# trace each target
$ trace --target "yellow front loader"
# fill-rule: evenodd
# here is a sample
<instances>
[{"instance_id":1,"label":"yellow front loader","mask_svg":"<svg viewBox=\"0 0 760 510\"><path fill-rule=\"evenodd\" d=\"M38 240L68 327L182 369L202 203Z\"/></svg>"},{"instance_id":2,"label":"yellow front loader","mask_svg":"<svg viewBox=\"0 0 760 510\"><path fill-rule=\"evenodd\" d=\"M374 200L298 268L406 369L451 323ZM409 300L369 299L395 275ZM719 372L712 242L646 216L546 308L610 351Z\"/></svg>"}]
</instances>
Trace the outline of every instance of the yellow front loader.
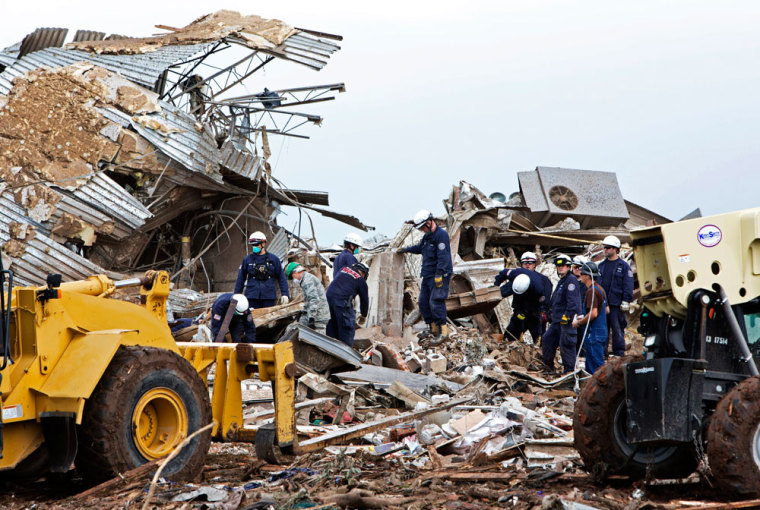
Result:
<instances>
[{"instance_id":1,"label":"yellow front loader","mask_svg":"<svg viewBox=\"0 0 760 510\"><path fill-rule=\"evenodd\" d=\"M254 441L257 431L243 428L240 382L258 372L262 381L272 381L275 389L275 427L258 431L257 453L266 458L295 444L293 351L290 342L273 345L251 344L177 344L171 335L166 316L166 299L169 294L169 278L167 272L149 272L142 278L116 282L100 274L81 281L62 283L60 275L48 275L47 287L12 287L12 272L0 270L0 403L2 410L0 429L0 476L24 476L47 469L62 473L75 467L85 479L97 482L169 454L192 433L214 421L215 426L193 438L169 464L163 473L174 479L193 479L203 467L210 439ZM116 289L129 286L140 286L141 305L108 298ZM207 373L213 363L217 365L213 396L209 397Z\"/></svg>"}]
</instances>

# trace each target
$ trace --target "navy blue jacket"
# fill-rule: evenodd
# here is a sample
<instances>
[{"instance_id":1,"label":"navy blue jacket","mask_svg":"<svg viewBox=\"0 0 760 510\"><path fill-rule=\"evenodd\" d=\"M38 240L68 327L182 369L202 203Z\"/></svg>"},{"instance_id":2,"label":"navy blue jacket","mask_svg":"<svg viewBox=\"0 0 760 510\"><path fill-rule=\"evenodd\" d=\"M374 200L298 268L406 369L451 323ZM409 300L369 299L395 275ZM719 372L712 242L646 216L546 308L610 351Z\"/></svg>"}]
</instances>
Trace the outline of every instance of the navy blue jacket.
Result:
<instances>
[{"instance_id":1,"label":"navy blue jacket","mask_svg":"<svg viewBox=\"0 0 760 510\"><path fill-rule=\"evenodd\" d=\"M229 332L233 342L236 343L240 342L255 343L256 337L255 326L249 310L244 315L233 315L229 325ZM223 293L214 303L212 309L212 317L211 326L212 340L215 340L220 329L233 295L232 293Z\"/></svg>"},{"instance_id":2,"label":"navy blue jacket","mask_svg":"<svg viewBox=\"0 0 760 510\"><path fill-rule=\"evenodd\" d=\"M574 315L582 314L580 288L580 284L574 275L569 270L567 275L560 279L551 297L551 316L552 322L559 322L564 314L571 321Z\"/></svg>"},{"instance_id":3,"label":"navy blue jacket","mask_svg":"<svg viewBox=\"0 0 760 510\"><path fill-rule=\"evenodd\" d=\"M333 265L333 279L337 276L338 272L344 267L350 267L354 264L358 262L353 253L349 249L345 249L335 258Z\"/></svg>"},{"instance_id":4,"label":"navy blue jacket","mask_svg":"<svg viewBox=\"0 0 760 510\"><path fill-rule=\"evenodd\" d=\"M329 302L342 303L349 307L353 307L352 303L357 293L360 298L360 314L366 316L368 313L369 300L368 295L368 287L366 281L360 274L349 267L343 267L327 288L326 297Z\"/></svg>"},{"instance_id":5,"label":"navy blue jacket","mask_svg":"<svg viewBox=\"0 0 760 510\"><path fill-rule=\"evenodd\" d=\"M446 231L438 225L435 231L426 233L419 244L406 247L402 249L402 253L422 254L422 262L421 275L424 279L426 277L443 276L450 276L453 270L449 237Z\"/></svg>"},{"instance_id":6,"label":"navy blue jacket","mask_svg":"<svg viewBox=\"0 0 760 510\"><path fill-rule=\"evenodd\" d=\"M525 313L533 314L537 314L542 311L547 307L550 300L552 290L550 280L539 273L523 268L515 268L513 269L505 269L499 272L495 278L494 284L499 285L506 280L506 283L501 286L501 293L502 297L507 297L513 294L512 306L513 310ZM516 277L521 274L526 274L530 279L530 285L527 291L522 294L514 294L512 287L512 283ZM550 284L546 287L546 281Z\"/></svg>"},{"instance_id":7,"label":"navy blue jacket","mask_svg":"<svg viewBox=\"0 0 760 510\"><path fill-rule=\"evenodd\" d=\"M268 252L264 254L250 254L245 257L240 267L234 289L234 293L244 293L249 300L256 299L276 299L275 279L279 280L279 286L281 295L289 297L289 292L287 280L278 257ZM265 270L264 274L269 276L264 280L260 280L256 278L257 268L263 266Z\"/></svg>"},{"instance_id":8,"label":"navy blue jacket","mask_svg":"<svg viewBox=\"0 0 760 510\"><path fill-rule=\"evenodd\" d=\"M632 270L626 261L619 257L616 261L603 260L598 266L600 272L599 283L605 291L607 295L608 304L611 306L619 306L623 302L629 302L633 301L633 291L634 283Z\"/></svg>"}]
</instances>

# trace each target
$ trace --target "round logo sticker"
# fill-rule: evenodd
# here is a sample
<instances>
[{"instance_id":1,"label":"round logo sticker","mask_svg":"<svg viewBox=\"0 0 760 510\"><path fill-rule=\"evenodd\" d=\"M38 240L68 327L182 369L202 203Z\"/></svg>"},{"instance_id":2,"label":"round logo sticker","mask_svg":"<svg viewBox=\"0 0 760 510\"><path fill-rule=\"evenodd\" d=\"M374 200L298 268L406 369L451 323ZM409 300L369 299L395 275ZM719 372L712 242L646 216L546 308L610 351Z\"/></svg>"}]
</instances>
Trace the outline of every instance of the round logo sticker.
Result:
<instances>
[{"instance_id":1,"label":"round logo sticker","mask_svg":"<svg viewBox=\"0 0 760 510\"><path fill-rule=\"evenodd\" d=\"M701 245L707 247L713 247L720 243L722 237L722 233L720 229L714 225L710 224L704 226L699 229L698 234L698 240Z\"/></svg>"}]
</instances>

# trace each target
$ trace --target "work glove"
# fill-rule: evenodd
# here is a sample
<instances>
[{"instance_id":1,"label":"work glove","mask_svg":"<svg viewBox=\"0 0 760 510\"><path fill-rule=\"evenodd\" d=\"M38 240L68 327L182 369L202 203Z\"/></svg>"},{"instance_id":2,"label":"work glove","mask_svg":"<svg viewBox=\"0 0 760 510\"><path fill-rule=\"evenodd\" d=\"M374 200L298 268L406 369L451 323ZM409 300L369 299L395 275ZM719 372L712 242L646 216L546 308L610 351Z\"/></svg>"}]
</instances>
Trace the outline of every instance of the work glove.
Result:
<instances>
[{"instance_id":1,"label":"work glove","mask_svg":"<svg viewBox=\"0 0 760 510\"><path fill-rule=\"evenodd\" d=\"M280 297L280 304L284 305L289 303L289 297L284 295Z\"/></svg>"},{"instance_id":2,"label":"work glove","mask_svg":"<svg viewBox=\"0 0 760 510\"><path fill-rule=\"evenodd\" d=\"M434 277L435 286L438 288L442 287L443 277L444 276L438 275Z\"/></svg>"},{"instance_id":3,"label":"work glove","mask_svg":"<svg viewBox=\"0 0 760 510\"><path fill-rule=\"evenodd\" d=\"M569 318L565 315L563 313L563 315L560 320L560 324L562 325L566 325L570 323L571 322Z\"/></svg>"},{"instance_id":4,"label":"work glove","mask_svg":"<svg viewBox=\"0 0 760 510\"><path fill-rule=\"evenodd\" d=\"M583 320L584 315L575 315L572 322L572 326L575 328L578 328L579 326L579 322L582 318Z\"/></svg>"},{"instance_id":5,"label":"work glove","mask_svg":"<svg viewBox=\"0 0 760 510\"><path fill-rule=\"evenodd\" d=\"M394 251L398 254L402 254L406 252L405 251L403 247L399 247Z\"/></svg>"},{"instance_id":6,"label":"work glove","mask_svg":"<svg viewBox=\"0 0 760 510\"><path fill-rule=\"evenodd\" d=\"M625 301L623 301L620 305L620 310L624 312L627 312L630 308L630 303Z\"/></svg>"},{"instance_id":7,"label":"work glove","mask_svg":"<svg viewBox=\"0 0 760 510\"><path fill-rule=\"evenodd\" d=\"M357 325L361 327L364 327L366 323L367 319L367 316L363 315L360 315L357 320Z\"/></svg>"},{"instance_id":8,"label":"work glove","mask_svg":"<svg viewBox=\"0 0 760 510\"><path fill-rule=\"evenodd\" d=\"M315 329L315 319L312 317L308 319L308 327L312 329Z\"/></svg>"},{"instance_id":9,"label":"work glove","mask_svg":"<svg viewBox=\"0 0 760 510\"><path fill-rule=\"evenodd\" d=\"M522 321L526 319L526 316L522 313L517 313L516 318L517 316L517 319Z\"/></svg>"}]
</instances>

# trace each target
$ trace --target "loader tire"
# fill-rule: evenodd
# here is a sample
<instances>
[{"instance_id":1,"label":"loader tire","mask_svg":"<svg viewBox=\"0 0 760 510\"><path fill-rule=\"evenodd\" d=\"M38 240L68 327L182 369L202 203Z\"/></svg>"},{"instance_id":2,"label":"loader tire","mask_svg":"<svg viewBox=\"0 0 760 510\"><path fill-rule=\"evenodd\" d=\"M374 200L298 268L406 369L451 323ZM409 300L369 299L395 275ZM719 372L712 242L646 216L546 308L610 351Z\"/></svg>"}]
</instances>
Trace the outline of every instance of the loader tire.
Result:
<instances>
[{"instance_id":1,"label":"loader tire","mask_svg":"<svg viewBox=\"0 0 760 510\"><path fill-rule=\"evenodd\" d=\"M723 491L733 495L740 495L744 497L760 497L760 377L750 377L739 383L726 394L719 402L710 418L707 434L707 454L710 467L716 486Z\"/></svg>"},{"instance_id":2,"label":"loader tire","mask_svg":"<svg viewBox=\"0 0 760 510\"><path fill-rule=\"evenodd\" d=\"M598 481L603 481L610 475L625 475L632 479L641 479L648 475L658 478L682 478L692 473L696 467L696 461L691 449L687 446L637 447L627 442L624 373L626 364L638 359L633 357L614 358L597 370L581 391L576 402L573 419L574 445L582 458L587 471Z\"/></svg>"},{"instance_id":3,"label":"loader tire","mask_svg":"<svg viewBox=\"0 0 760 510\"><path fill-rule=\"evenodd\" d=\"M85 479L95 483L111 478L150 461L166 456L190 434L211 422L212 413L207 389L195 370L185 359L168 350L142 346L121 346L116 353L85 406L82 424L78 429L79 448L75 462L76 468ZM190 480L196 477L203 467L210 442L211 430L196 436L167 466L161 474L174 480Z\"/></svg>"}]
</instances>

